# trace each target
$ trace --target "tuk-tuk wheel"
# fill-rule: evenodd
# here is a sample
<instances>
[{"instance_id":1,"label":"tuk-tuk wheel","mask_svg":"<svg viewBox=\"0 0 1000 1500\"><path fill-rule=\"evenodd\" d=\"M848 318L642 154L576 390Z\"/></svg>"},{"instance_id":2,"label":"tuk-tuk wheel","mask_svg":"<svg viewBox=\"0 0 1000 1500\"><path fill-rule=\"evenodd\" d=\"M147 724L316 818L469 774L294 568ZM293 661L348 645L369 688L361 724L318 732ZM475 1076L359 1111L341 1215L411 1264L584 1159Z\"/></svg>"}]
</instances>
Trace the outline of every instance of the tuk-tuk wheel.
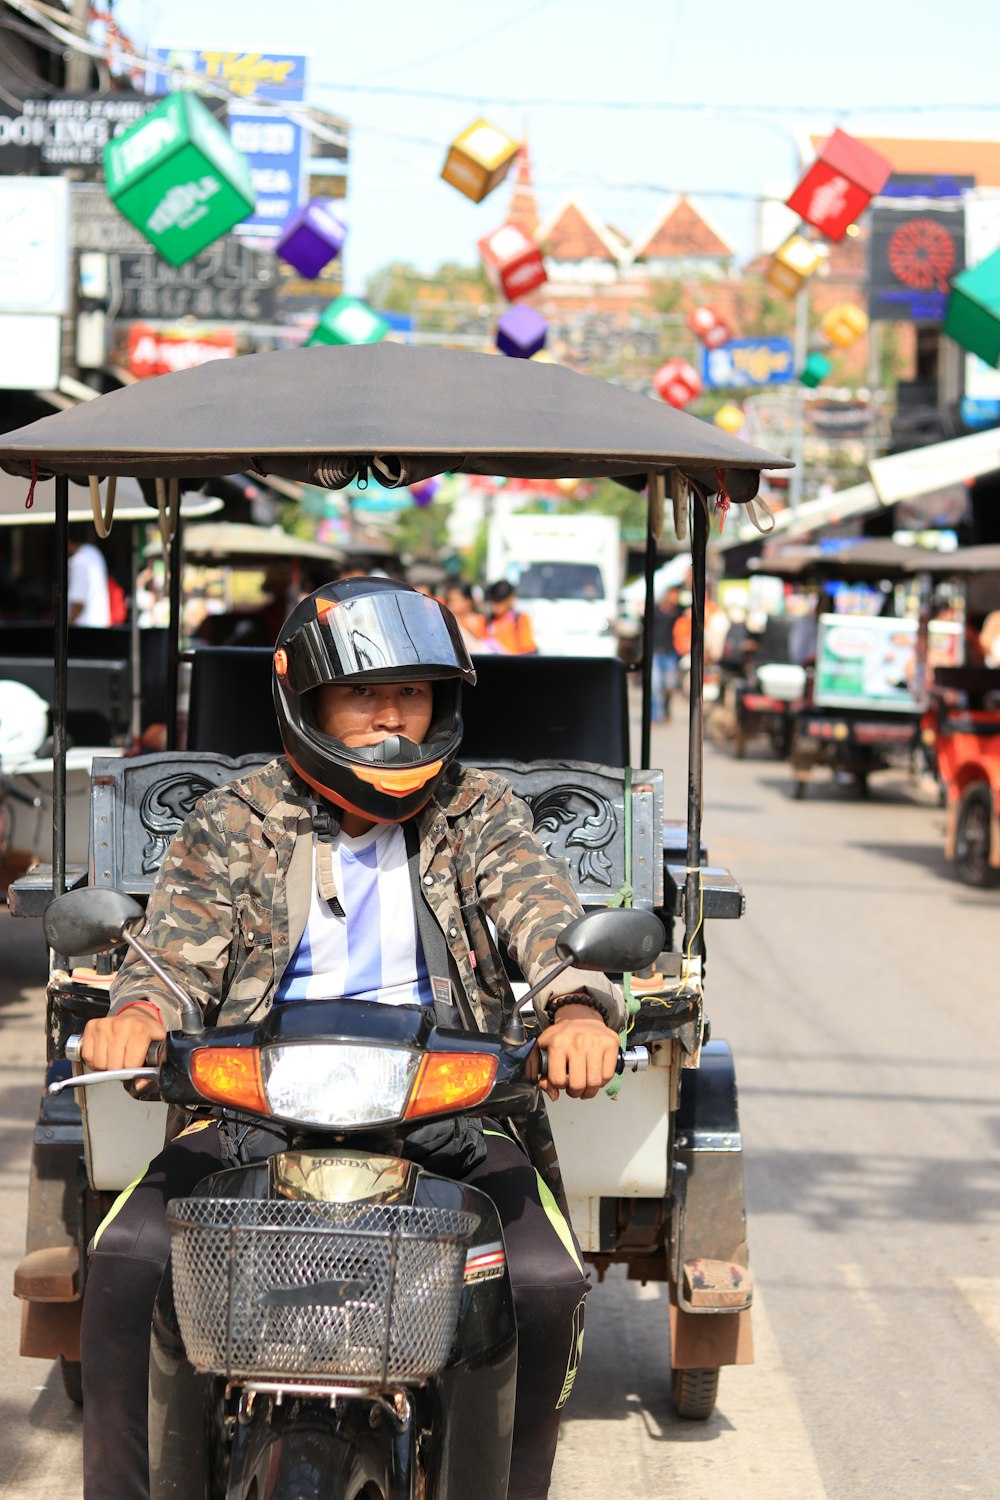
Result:
<instances>
[{"instance_id":1,"label":"tuk-tuk wheel","mask_svg":"<svg viewBox=\"0 0 1000 1500\"><path fill-rule=\"evenodd\" d=\"M954 862L959 879L967 885L983 888L995 885L1000 878L1000 872L989 864L991 839L992 809L990 788L986 782L977 782L966 789L960 801L956 829Z\"/></svg>"},{"instance_id":2,"label":"tuk-tuk wheel","mask_svg":"<svg viewBox=\"0 0 1000 1500\"><path fill-rule=\"evenodd\" d=\"M676 1413L681 1419L703 1421L708 1420L714 1411L717 1399L719 1372L718 1367L673 1370L672 1375L671 1394Z\"/></svg>"},{"instance_id":3,"label":"tuk-tuk wheel","mask_svg":"<svg viewBox=\"0 0 1000 1500\"><path fill-rule=\"evenodd\" d=\"M83 1406L82 1376L81 1362L70 1360L60 1354L60 1372L65 1395L72 1403L78 1406Z\"/></svg>"}]
</instances>

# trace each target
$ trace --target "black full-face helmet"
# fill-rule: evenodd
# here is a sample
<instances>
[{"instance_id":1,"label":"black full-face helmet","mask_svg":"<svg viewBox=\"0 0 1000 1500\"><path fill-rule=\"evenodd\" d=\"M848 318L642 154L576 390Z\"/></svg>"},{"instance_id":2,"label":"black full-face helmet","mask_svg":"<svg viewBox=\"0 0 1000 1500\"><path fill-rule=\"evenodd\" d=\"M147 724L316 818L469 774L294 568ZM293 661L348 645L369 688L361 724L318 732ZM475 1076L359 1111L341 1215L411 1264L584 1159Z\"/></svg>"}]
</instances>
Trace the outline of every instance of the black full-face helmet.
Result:
<instances>
[{"instance_id":1,"label":"black full-face helmet","mask_svg":"<svg viewBox=\"0 0 1000 1500\"><path fill-rule=\"evenodd\" d=\"M424 807L458 750L462 735L461 698L462 682L475 683L476 675L454 616L438 601L393 580L367 577L324 586L299 603L283 625L274 652L273 697L286 756L300 776L324 798L342 808L378 822L403 822ZM391 735L378 744L352 748L322 731L316 717L319 690L326 684L381 682L430 681L433 686L433 718L423 743L417 744L400 735Z\"/></svg>"}]
</instances>

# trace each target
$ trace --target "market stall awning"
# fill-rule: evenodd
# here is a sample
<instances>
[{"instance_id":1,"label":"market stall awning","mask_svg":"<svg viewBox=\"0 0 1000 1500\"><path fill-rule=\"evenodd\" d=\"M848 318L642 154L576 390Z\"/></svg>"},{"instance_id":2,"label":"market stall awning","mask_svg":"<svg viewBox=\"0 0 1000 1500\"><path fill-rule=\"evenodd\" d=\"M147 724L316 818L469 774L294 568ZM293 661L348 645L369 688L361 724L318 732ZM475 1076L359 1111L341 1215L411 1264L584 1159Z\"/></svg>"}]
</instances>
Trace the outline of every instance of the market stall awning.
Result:
<instances>
[{"instance_id":1,"label":"market stall awning","mask_svg":"<svg viewBox=\"0 0 1000 1500\"><path fill-rule=\"evenodd\" d=\"M25 507L30 482L0 470L0 526L51 524L55 521L55 486L52 480L36 483L31 509ZM146 503L138 481L123 477L118 481L114 516L115 521L157 523L157 510ZM184 495L181 514L186 518L208 517L224 507L221 499L196 493ZM69 520L74 523L91 522L93 515L89 489L73 484L69 490Z\"/></svg>"},{"instance_id":2,"label":"market stall awning","mask_svg":"<svg viewBox=\"0 0 1000 1500\"><path fill-rule=\"evenodd\" d=\"M187 560L221 565L250 564L259 566L269 559L308 559L334 563L342 561L344 554L337 546L305 540L288 534L279 529L250 524L217 522L186 527L184 533L184 553ZM154 537L146 551L146 556L159 556L162 549L161 541Z\"/></svg>"},{"instance_id":3,"label":"market stall awning","mask_svg":"<svg viewBox=\"0 0 1000 1500\"><path fill-rule=\"evenodd\" d=\"M937 491L1000 469L1000 428L985 431L874 460L869 465L872 481L882 504L887 505Z\"/></svg>"}]
</instances>

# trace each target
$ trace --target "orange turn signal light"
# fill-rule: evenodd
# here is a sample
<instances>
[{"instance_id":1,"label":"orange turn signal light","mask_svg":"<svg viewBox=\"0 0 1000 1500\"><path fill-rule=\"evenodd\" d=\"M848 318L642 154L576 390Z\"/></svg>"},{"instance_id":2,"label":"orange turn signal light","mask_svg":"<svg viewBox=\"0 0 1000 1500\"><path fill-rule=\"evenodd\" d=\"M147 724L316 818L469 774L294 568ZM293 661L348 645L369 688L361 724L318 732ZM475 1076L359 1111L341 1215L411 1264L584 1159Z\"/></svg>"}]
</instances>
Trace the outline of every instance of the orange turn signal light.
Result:
<instances>
[{"instance_id":1,"label":"orange turn signal light","mask_svg":"<svg viewBox=\"0 0 1000 1500\"><path fill-rule=\"evenodd\" d=\"M409 1119L475 1105L481 1102L490 1092L497 1072L497 1058L488 1054L462 1053L427 1053L422 1059L404 1117Z\"/></svg>"},{"instance_id":2,"label":"orange turn signal light","mask_svg":"<svg viewBox=\"0 0 1000 1500\"><path fill-rule=\"evenodd\" d=\"M191 1060L191 1074L194 1085L203 1096L216 1102L263 1114L270 1113L264 1092L261 1070L259 1049L250 1048L226 1048L204 1047L193 1052Z\"/></svg>"}]
</instances>

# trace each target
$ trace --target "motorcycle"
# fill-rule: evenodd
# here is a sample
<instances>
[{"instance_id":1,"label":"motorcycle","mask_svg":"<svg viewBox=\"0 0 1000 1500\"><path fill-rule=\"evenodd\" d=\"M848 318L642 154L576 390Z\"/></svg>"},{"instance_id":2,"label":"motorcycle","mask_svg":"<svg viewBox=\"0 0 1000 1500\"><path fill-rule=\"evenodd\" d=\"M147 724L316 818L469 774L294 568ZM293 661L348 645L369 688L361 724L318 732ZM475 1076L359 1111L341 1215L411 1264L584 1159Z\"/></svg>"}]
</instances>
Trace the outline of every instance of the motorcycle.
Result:
<instances>
[{"instance_id":1,"label":"motorcycle","mask_svg":"<svg viewBox=\"0 0 1000 1500\"><path fill-rule=\"evenodd\" d=\"M663 926L653 913L627 909L592 911L569 924L556 945L560 964L523 996L501 1036L441 1028L430 1011L345 1000L307 1001L277 1007L260 1023L204 1031L200 1012L136 937L143 909L123 892L89 888L57 896L43 915L46 940L57 953L107 953L124 943L141 954L182 1003L182 1029L152 1047L145 1068L81 1074L49 1084L50 1093L115 1081L153 1083L164 1101L190 1110L212 1108L240 1124L264 1128L285 1143L274 1154L217 1172L168 1207L172 1251L151 1324L149 1445L151 1500L205 1495L210 1500L301 1500L305 1494L348 1500L503 1499L508 1491L518 1337L500 1218L487 1195L407 1159L407 1136L429 1123L470 1115L514 1119L526 1110L545 1064L521 1017L536 993L569 963L591 970L639 969L663 948ZM648 1065L645 1048L620 1052L618 1072ZM78 1063L81 1038L71 1038L65 1052Z\"/></svg>"}]
</instances>

